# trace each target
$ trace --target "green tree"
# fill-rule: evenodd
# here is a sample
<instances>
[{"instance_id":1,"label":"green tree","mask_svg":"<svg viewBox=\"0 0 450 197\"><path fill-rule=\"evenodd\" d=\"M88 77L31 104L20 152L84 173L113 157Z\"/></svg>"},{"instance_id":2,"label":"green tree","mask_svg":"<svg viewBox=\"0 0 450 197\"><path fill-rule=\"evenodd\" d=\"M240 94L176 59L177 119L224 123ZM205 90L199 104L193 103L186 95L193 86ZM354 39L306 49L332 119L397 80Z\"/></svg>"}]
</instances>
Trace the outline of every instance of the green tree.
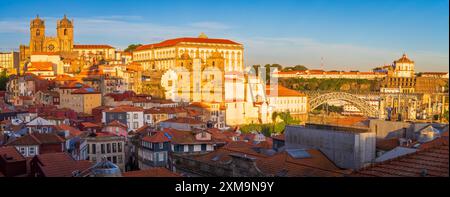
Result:
<instances>
[{"instance_id":1,"label":"green tree","mask_svg":"<svg viewBox=\"0 0 450 197\"><path fill-rule=\"evenodd\" d=\"M133 44L129 45L124 51L127 52L132 52L138 47L143 45L141 44Z\"/></svg>"},{"instance_id":2,"label":"green tree","mask_svg":"<svg viewBox=\"0 0 450 197\"><path fill-rule=\"evenodd\" d=\"M448 122L449 120L449 112L447 109L444 113L444 115L443 115L446 121Z\"/></svg>"},{"instance_id":3,"label":"green tree","mask_svg":"<svg viewBox=\"0 0 450 197\"><path fill-rule=\"evenodd\" d=\"M3 70L0 74L0 90L4 91L5 89L6 91L6 85L9 79L9 77L7 75L6 70Z\"/></svg>"},{"instance_id":4,"label":"green tree","mask_svg":"<svg viewBox=\"0 0 450 197\"><path fill-rule=\"evenodd\" d=\"M283 71L304 71L309 69L305 66L303 65L296 65L292 67L287 67L283 68Z\"/></svg>"}]
</instances>

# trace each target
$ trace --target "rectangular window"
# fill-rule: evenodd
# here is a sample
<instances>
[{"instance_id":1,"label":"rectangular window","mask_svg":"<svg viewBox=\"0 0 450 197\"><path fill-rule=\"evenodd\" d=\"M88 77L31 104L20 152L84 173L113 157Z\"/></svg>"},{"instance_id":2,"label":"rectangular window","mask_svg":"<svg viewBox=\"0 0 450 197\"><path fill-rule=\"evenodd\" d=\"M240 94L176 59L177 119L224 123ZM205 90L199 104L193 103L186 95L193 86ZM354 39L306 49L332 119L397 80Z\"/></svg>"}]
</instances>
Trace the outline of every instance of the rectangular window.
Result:
<instances>
[{"instance_id":1,"label":"rectangular window","mask_svg":"<svg viewBox=\"0 0 450 197\"><path fill-rule=\"evenodd\" d=\"M29 155L35 155L35 147L30 147L29 150Z\"/></svg>"},{"instance_id":2,"label":"rectangular window","mask_svg":"<svg viewBox=\"0 0 450 197\"><path fill-rule=\"evenodd\" d=\"M115 156L112 157L113 161L111 161L115 164L117 164L117 157Z\"/></svg>"},{"instance_id":3,"label":"rectangular window","mask_svg":"<svg viewBox=\"0 0 450 197\"><path fill-rule=\"evenodd\" d=\"M163 149L163 147L164 143L159 143L159 149Z\"/></svg>"},{"instance_id":4,"label":"rectangular window","mask_svg":"<svg viewBox=\"0 0 450 197\"><path fill-rule=\"evenodd\" d=\"M107 153L111 153L111 145L109 142L106 147L107 147Z\"/></svg>"},{"instance_id":5,"label":"rectangular window","mask_svg":"<svg viewBox=\"0 0 450 197\"><path fill-rule=\"evenodd\" d=\"M117 144L116 143L112 143L112 152L115 153L117 152Z\"/></svg>"},{"instance_id":6,"label":"rectangular window","mask_svg":"<svg viewBox=\"0 0 450 197\"><path fill-rule=\"evenodd\" d=\"M92 154L96 154L96 144L92 144Z\"/></svg>"},{"instance_id":7,"label":"rectangular window","mask_svg":"<svg viewBox=\"0 0 450 197\"><path fill-rule=\"evenodd\" d=\"M119 164L123 163L123 160L122 155L119 155L118 158L118 162Z\"/></svg>"},{"instance_id":8,"label":"rectangular window","mask_svg":"<svg viewBox=\"0 0 450 197\"><path fill-rule=\"evenodd\" d=\"M120 141L118 144L118 152L122 152L122 143Z\"/></svg>"},{"instance_id":9,"label":"rectangular window","mask_svg":"<svg viewBox=\"0 0 450 197\"><path fill-rule=\"evenodd\" d=\"M138 127L138 122L134 122L133 125L133 129L137 129Z\"/></svg>"},{"instance_id":10,"label":"rectangular window","mask_svg":"<svg viewBox=\"0 0 450 197\"><path fill-rule=\"evenodd\" d=\"M201 151L206 151L207 144L206 146L206 144L202 144L201 147Z\"/></svg>"},{"instance_id":11,"label":"rectangular window","mask_svg":"<svg viewBox=\"0 0 450 197\"><path fill-rule=\"evenodd\" d=\"M130 115L128 113L127 115L127 119L130 119Z\"/></svg>"},{"instance_id":12,"label":"rectangular window","mask_svg":"<svg viewBox=\"0 0 450 197\"><path fill-rule=\"evenodd\" d=\"M105 152L105 144L101 144L101 153L104 154Z\"/></svg>"},{"instance_id":13,"label":"rectangular window","mask_svg":"<svg viewBox=\"0 0 450 197\"><path fill-rule=\"evenodd\" d=\"M111 161L111 157L107 157L107 160L110 161Z\"/></svg>"},{"instance_id":14,"label":"rectangular window","mask_svg":"<svg viewBox=\"0 0 450 197\"><path fill-rule=\"evenodd\" d=\"M138 119L138 114L136 113L132 116L134 116L134 119Z\"/></svg>"},{"instance_id":15,"label":"rectangular window","mask_svg":"<svg viewBox=\"0 0 450 197\"><path fill-rule=\"evenodd\" d=\"M194 145L189 145L188 148L189 152L194 152Z\"/></svg>"},{"instance_id":16,"label":"rectangular window","mask_svg":"<svg viewBox=\"0 0 450 197\"><path fill-rule=\"evenodd\" d=\"M158 158L159 156L158 161L164 161L164 153L159 153Z\"/></svg>"}]
</instances>

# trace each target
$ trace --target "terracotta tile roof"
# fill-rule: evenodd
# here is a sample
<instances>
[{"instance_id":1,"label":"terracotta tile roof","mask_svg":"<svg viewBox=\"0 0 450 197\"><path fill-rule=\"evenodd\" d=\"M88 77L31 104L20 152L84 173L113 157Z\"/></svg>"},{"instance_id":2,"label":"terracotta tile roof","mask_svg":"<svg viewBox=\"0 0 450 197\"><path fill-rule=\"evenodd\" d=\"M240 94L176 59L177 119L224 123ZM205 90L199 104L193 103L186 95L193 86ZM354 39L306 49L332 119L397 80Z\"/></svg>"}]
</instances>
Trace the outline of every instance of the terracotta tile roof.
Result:
<instances>
[{"instance_id":1,"label":"terracotta tile roof","mask_svg":"<svg viewBox=\"0 0 450 197\"><path fill-rule=\"evenodd\" d=\"M171 136L171 140L170 138L172 144L221 144L226 142L211 137L211 140L197 140L195 137L196 132L190 131L182 131L169 128L166 128L162 131L167 133Z\"/></svg>"},{"instance_id":2,"label":"terracotta tile roof","mask_svg":"<svg viewBox=\"0 0 450 197\"><path fill-rule=\"evenodd\" d=\"M82 122L81 125L86 128L100 127L100 125L90 122Z\"/></svg>"},{"instance_id":3,"label":"terracotta tile roof","mask_svg":"<svg viewBox=\"0 0 450 197\"><path fill-rule=\"evenodd\" d=\"M166 104L170 104L175 103L174 101L166 99L152 99L148 101L152 103Z\"/></svg>"},{"instance_id":4,"label":"terracotta tile roof","mask_svg":"<svg viewBox=\"0 0 450 197\"><path fill-rule=\"evenodd\" d=\"M51 62L32 62L30 67L29 65L28 69L27 67L27 71L53 71L53 63Z\"/></svg>"},{"instance_id":5,"label":"terracotta tile roof","mask_svg":"<svg viewBox=\"0 0 450 197\"><path fill-rule=\"evenodd\" d=\"M142 134L146 134L148 132L154 131L153 130L149 125L145 124L143 126L137 129L136 129L135 133Z\"/></svg>"},{"instance_id":6,"label":"terracotta tile roof","mask_svg":"<svg viewBox=\"0 0 450 197\"><path fill-rule=\"evenodd\" d=\"M235 134L233 132L225 131L220 131L219 129L215 128L208 128L207 131L211 134L213 138L229 143L229 142L233 142L232 141L231 137Z\"/></svg>"},{"instance_id":7,"label":"terracotta tile roof","mask_svg":"<svg viewBox=\"0 0 450 197\"><path fill-rule=\"evenodd\" d=\"M127 125L124 124L117 120L115 120L106 125L109 126L113 126L118 127L127 128Z\"/></svg>"},{"instance_id":8,"label":"terracotta tile roof","mask_svg":"<svg viewBox=\"0 0 450 197\"><path fill-rule=\"evenodd\" d=\"M204 122L191 118L183 117L178 117L174 118L163 121L162 122L178 123L189 124L204 124Z\"/></svg>"},{"instance_id":9,"label":"terracotta tile roof","mask_svg":"<svg viewBox=\"0 0 450 197\"><path fill-rule=\"evenodd\" d=\"M276 175L284 171L286 174L283 176L292 177L327 177L342 176L347 173L347 172L340 169L331 162L324 154L317 150L313 149L306 150L312 156L309 158L294 159L285 151L282 152L273 156L262 159L256 161L257 167L265 173L265 174Z\"/></svg>"},{"instance_id":10,"label":"terracotta tile roof","mask_svg":"<svg viewBox=\"0 0 450 197\"><path fill-rule=\"evenodd\" d=\"M422 72L419 74L428 75L445 75L449 73L447 72Z\"/></svg>"},{"instance_id":11,"label":"terracotta tile roof","mask_svg":"<svg viewBox=\"0 0 450 197\"><path fill-rule=\"evenodd\" d=\"M32 145L51 144L55 144L62 143L65 141L61 137L56 134L52 133L41 133L43 134L37 133L33 133L18 138L12 141L7 143L6 145L16 146L25 145Z\"/></svg>"},{"instance_id":12,"label":"terracotta tile roof","mask_svg":"<svg viewBox=\"0 0 450 197\"><path fill-rule=\"evenodd\" d=\"M109 45L73 45L73 49L112 49L115 48Z\"/></svg>"},{"instance_id":13,"label":"terracotta tile roof","mask_svg":"<svg viewBox=\"0 0 450 197\"><path fill-rule=\"evenodd\" d=\"M80 82L74 81L70 81L70 82L59 87L59 88L64 89L76 89L85 87L89 87L89 86Z\"/></svg>"},{"instance_id":14,"label":"terracotta tile roof","mask_svg":"<svg viewBox=\"0 0 450 197\"><path fill-rule=\"evenodd\" d=\"M54 153L42 154L35 157L39 161L38 164L43 173L47 177L72 177L74 171L82 171L86 170L92 166L91 162L87 160L78 161L74 160L71 156L66 153L62 152L63 153Z\"/></svg>"},{"instance_id":15,"label":"terracotta tile roof","mask_svg":"<svg viewBox=\"0 0 450 197\"><path fill-rule=\"evenodd\" d=\"M88 87L83 87L85 88L80 88L73 91L72 90L72 94L100 94L100 92L95 90L95 89Z\"/></svg>"},{"instance_id":16,"label":"terracotta tile roof","mask_svg":"<svg viewBox=\"0 0 450 197\"><path fill-rule=\"evenodd\" d=\"M207 104L202 102L193 102L189 105L187 106L192 107L196 107L203 108L207 109L211 107Z\"/></svg>"},{"instance_id":17,"label":"terracotta tile roof","mask_svg":"<svg viewBox=\"0 0 450 197\"><path fill-rule=\"evenodd\" d=\"M69 132L71 136L79 136L83 134L85 132L83 132L76 128L65 124L61 124L57 126L56 125L56 129L68 131Z\"/></svg>"},{"instance_id":18,"label":"terracotta tile roof","mask_svg":"<svg viewBox=\"0 0 450 197\"><path fill-rule=\"evenodd\" d=\"M107 109L103 111L106 112L138 112L142 111L143 113L144 109L140 107L137 107L129 105L122 105L111 109Z\"/></svg>"},{"instance_id":19,"label":"terracotta tile roof","mask_svg":"<svg viewBox=\"0 0 450 197\"><path fill-rule=\"evenodd\" d=\"M152 107L154 108L146 109L145 108L144 113L147 114L173 114L186 112L186 110L184 108L180 107Z\"/></svg>"},{"instance_id":20,"label":"terracotta tile roof","mask_svg":"<svg viewBox=\"0 0 450 197\"><path fill-rule=\"evenodd\" d=\"M64 75L64 74L62 75L56 75L54 79L52 80L57 81L76 81L76 79L68 75Z\"/></svg>"},{"instance_id":21,"label":"terracotta tile roof","mask_svg":"<svg viewBox=\"0 0 450 197\"><path fill-rule=\"evenodd\" d=\"M26 160L25 157L20 154L18 150L13 146L6 146L4 147L0 147L0 157L2 157L5 161L10 162L22 161Z\"/></svg>"},{"instance_id":22,"label":"terracotta tile roof","mask_svg":"<svg viewBox=\"0 0 450 197\"><path fill-rule=\"evenodd\" d=\"M433 142L433 146L424 146L427 148L420 149L416 152L377 164L361 169L353 174L353 176L374 177L420 177L424 176L429 177L449 177L449 148L448 139L439 138Z\"/></svg>"},{"instance_id":23,"label":"terracotta tile roof","mask_svg":"<svg viewBox=\"0 0 450 197\"><path fill-rule=\"evenodd\" d=\"M115 133L105 132L96 132L95 135L96 133L95 137L115 137L119 135L113 134Z\"/></svg>"},{"instance_id":24,"label":"terracotta tile roof","mask_svg":"<svg viewBox=\"0 0 450 197\"><path fill-rule=\"evenodd\" d=\"M192 109L187 109L187 112L190 117L198 116L202 115L201 111Z\"/></svg>"},{"instance_id":25,"label":"terracotta tile roof","mask_svg":"<svg viewBox=\"0 0 450 197\"><path fill-rule=\"evenodd\" d=\"M130 171L122 173L122 176L125 177L180 177L182 176L178 174L171 171L166 168L161 167L157 167L155 168L151 168L144 170L134 171Z\"/></svg>"},{"instance_id":26,"label":"terracotta tile roof","mask_svg":"<svg viewBox=\"0 0 450 197\"><path fill-rule=\"evenodd\" d=\"M320 177L339 176L343 176L344 174L348 174L348 171L342 170L335 166L324 154L317 150L306 150L312 156L309 158L301 158L297 159L293 158L285 151L271 155L256 152L250 145L244 142L233 142L213 152L203 155L192 157L196 160L215 165L219 165L231 161L231 154L241 155L245 157L250 157L255 159L256 166L265 176L279 176L294 177L313 176Z\"/></svg>"},{"instance_id":27,"label":"terracotta tile roof","mask_svg":"<svg viewBox=\"0 0 450 197\"><path fill-rule=\"evenodd\" d=\"M161 131L160 132L156 132L152 133L152 135L151 136L147 136L142 139L143 141L153 143L168 142L171 140L166 136L165 132Z\"/></svg>"},{"instance_id":28,"label":"terracotta tile roof","mask_svg":"<svg viewBox=\"0 0 450 197\"><path fill-rule=\"evenodd\" d=\"M193 38L186 37L182 38L178 38L174 39L166 40L162 42L154 44L149 44L138 47L135 51L137 51L155 48L171 47L183 42L188 43L203 43L222 44L240 45L242 45L238 43L230 40L225 39L221 39L201 38Z\"/></svg>"},{"instance_id":29,"label":"terracotta tile roof","mask_svg":"<svg viewBox=\"0 0 450 197\"><path fill-rule=\"evenodd\" d=\"M278 92L277 96L288 97L305 97L306 95L297 91L290 89L280 85L279 84L277 90ZM267 96L270 96L271 92L271 90L274 91L276 90L271 89L270 85L266 85L266 92Z\"/></svg>"}]
</instances>

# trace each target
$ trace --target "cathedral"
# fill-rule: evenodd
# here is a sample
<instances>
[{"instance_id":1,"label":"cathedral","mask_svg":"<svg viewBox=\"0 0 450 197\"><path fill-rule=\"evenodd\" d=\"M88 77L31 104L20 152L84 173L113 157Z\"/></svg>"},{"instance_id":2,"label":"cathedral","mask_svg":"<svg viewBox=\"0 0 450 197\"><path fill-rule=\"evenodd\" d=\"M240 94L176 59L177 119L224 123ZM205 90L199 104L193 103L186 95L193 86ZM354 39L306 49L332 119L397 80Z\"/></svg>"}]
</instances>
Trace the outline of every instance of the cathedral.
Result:
<instances>
[{"instance_id":1,"label":"cathedral","mask_svg":"<svg viewBox=\"0 0 450 197\"><path fill-rule=\"evenodd\" d=\"M20 56L21 61L24 61L31 56L30 55L34 53L49 52L53 53L58 52L72 52L74 43L73 34L73 20L69 20L65 14L63 19L57 21L57 26L56 30L57 34L56 37L52 36L47 36L45 33L45 22L38 16L30 22L30 41L29 46L20 45Z\"/></svg>"}]
</instances>

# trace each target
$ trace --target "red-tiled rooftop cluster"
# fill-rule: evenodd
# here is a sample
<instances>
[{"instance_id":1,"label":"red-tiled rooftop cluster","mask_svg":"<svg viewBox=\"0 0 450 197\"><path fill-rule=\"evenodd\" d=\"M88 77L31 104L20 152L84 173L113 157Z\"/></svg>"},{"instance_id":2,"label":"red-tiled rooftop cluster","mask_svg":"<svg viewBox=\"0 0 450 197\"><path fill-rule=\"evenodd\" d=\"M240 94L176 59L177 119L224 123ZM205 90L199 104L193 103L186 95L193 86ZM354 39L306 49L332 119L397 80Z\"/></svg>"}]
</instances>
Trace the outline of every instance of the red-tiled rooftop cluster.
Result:
<instances>
[{"instance_id":1,"label":"red-tiled rooftop cluster","mask_svg":"<svg viewBox=\"0 0 450 197\"><path fill-rule=\"evenodd\" d=\"M422 144L420 149L416 152L370 166L362 169L354 173L353 176L374 177L449 177L449 148L448 139L443 138L439 138L428 143Z\"/></svg>"}]
</instances>

